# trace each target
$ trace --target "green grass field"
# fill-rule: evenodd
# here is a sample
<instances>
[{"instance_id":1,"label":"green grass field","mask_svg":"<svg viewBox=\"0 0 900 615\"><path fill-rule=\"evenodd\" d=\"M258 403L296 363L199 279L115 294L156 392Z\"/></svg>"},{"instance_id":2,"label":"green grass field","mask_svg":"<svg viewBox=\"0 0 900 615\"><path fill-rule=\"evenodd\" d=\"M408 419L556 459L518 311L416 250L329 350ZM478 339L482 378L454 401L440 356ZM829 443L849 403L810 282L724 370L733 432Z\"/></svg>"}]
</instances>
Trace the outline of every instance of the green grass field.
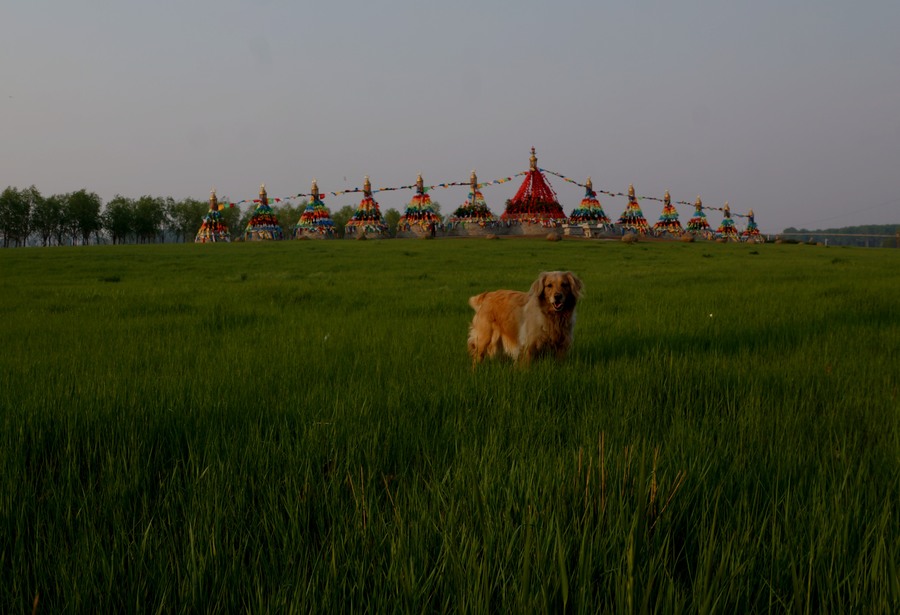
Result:
<instances>
[{"instance_id":1,"label":"green grass field","mask_svg":"<svg viewBox=\"0 0 900 615\"><path fill-rule=\"evenodd\" d=\"M511 240L301 242L0 250L0 612L30 612L38 595L38 612L542 612L897 612L900 601L900 251L807 246ZM573 349L566 363L544 360L524 369L502 361L484 364L473 372L466 352L469 295L496 288L527 289L538 271L570 268L585 282Z\"/></svg>"}]
</instances>

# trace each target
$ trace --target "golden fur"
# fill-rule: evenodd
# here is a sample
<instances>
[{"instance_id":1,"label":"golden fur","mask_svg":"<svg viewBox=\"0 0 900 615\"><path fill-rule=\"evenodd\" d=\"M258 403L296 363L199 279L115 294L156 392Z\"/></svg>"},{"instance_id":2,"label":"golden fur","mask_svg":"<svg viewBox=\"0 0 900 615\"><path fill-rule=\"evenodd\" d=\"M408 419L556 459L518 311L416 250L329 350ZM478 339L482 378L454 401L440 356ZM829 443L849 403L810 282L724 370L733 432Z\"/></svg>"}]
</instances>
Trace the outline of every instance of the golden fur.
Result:
<instances>
[{"instance_id":1,"label":"golden fur","mask_svg":"<svg viewBox=\"0 0 900 615\"><path fill-rule=\"evenodd\" d=\"M575 319L575 308L582 291L582 281L571 272L555 271L541 273L528 292L501 290L485 292L470 298L469 303L475 312L469 331L468 348L475 365L486 357L494 357L501 350L515 361L526 363L541 355L552 354L559 359L564 358L572 342Z\"/></svg>"}]
</instances>

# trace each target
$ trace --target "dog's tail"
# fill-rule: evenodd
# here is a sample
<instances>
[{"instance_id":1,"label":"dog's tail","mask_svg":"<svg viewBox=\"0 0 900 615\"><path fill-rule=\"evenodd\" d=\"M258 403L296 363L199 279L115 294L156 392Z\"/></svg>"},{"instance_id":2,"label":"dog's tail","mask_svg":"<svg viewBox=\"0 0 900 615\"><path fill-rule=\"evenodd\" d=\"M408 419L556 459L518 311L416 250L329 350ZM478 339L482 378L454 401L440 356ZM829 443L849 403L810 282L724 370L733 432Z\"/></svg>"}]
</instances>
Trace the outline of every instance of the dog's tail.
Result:
<instances>
[{"instance_id":1,"label":"dog's tail","mask_svg":"<svg viewBox=\"0 0 900 615\"><path fill-rule=\"evenodd\" d=\"M475 296L470 297L468 301L470 306L476 311L478 310L481 305L483 301L484 297L487 293L486 292Z\"/></svg>"}]
</instances>

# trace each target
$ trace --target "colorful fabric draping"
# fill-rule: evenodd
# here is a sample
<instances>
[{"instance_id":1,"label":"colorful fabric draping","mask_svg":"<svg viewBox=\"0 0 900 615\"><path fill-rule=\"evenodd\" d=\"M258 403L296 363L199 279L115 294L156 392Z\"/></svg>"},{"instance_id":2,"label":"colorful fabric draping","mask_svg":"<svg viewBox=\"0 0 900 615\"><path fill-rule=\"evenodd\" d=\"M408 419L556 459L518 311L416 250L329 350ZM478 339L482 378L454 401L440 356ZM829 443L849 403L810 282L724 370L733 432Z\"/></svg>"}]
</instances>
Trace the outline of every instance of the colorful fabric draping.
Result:
<instances>
[{"instance_id":1,"label":"colorful fabric draping","mask_svg":"<svg viewBox=\"0 0 900 615\"><path fill-rule=\"evenodd\" d=\"M739 241L739 236L731 215L730 209L727 202L726 203L723 209L723 219L716 231L716 237L735 241Z\"/></svg>"},{"instance_id":2,"label":"colorful fabric draping","mask_svg":"<svg viewBox=\"0 0 900 615\"><path fill-rule=\"evenodd\" d=\"M569 217L569 222L576 224L609 225L611 220L605 213L592 187L586 185L584 197L578 206Z\"/></svg>"},{"instance_id":3,"label":"colorful fabric draping","mask_svg":"<svg viewBox=\"0 0 900 615\"><path fill-rule=\"evenodd\" d=\"M751 209L747 216L748 218L748 223L746 228L741 234L741 240L753 243L762 241L762 236L755 221L753 210Z\"/></svg>"},{"instance_id":4,"label":"colorful fabric draping","mask_svg":"<svg viewBox=\"0 0 900 615\"><path fill-rule=\"evenodd\" d=\"M352 234L361 232L386 236L389 230L380 210L379 204L372 198L371 194L366 194L360 202L359 206L345 226L345 234Z\"/></svg>"},{"instance_id":5,"label":"colorful fabric draping","mask_svg":"<svg viewBox=\"0 0 900 615\"><path fill-rule=\"evenodd\" d=\"M676 208L672 205L668 191L666 191L664 199L664 205L660 217L653 227L653 232L658 236L662 236L668 234L674 236L679 236L683 234L684 230L679 219L679 215Z\"/></svg>"},{"instance_id":6,"label":"colorful fabric draping","mask_svg":"<svg viewBox=\"0 0 900 615\"><path fill-rule=\"evenodd\" d=\"M223 219L223 217L218 208L214 210L210 209L204 217L200 228L195 237L195 243L224 242L230 242L230 236L228 228Z\"/></svg>"},{"instance_id":7,"label":"colorful fabric draping","mask_svg":"<svg viewBox=\"0 0 900 615\"><path fill-rule=\"evenodd\" d=\"M312 198L308 203L293 230L295 238L299 238L309 234L323 235L327 237L333 237L335 232L334 228L334 224L329 211L322 202L320 194L314 190Z\"/></svg>"},{"instance_id":8,"label":"colorful fabric draping","mask_svg":"<svg viewBox=\"0 0 900 615\"><path fill-rule=\"evenodd\" d=\"M492 211L489 209L481 192L477 189L473 192L469 192L465 203L456 209L447 222L452 224L479 223L479 224L496 222L496 218Z\"/></svg>"},{"instance_id":9,"label":"colorful fabric draping","mask_svg":"<svg viewBox=\"0 0 900 615\"><path fill-rule=\"evenodd\" d=\"M585 188L585 196L567 221L574 224L611 224L597 198L598 192L613 197L628 196L628 205L616 223L622 230L661 235L678 235L686 231L700 235L748 238L760 237L753 215L733 214L740 217L749 217L748 227L739 235L729 215L716 232L712 232L703 209L717 209L695 204L695 212L683 229L677 211L667 192L665 198L635 195L632 190L628 193L597 189L554 171L538 167L533 147L530 170L479 183L473 178L469 181L443 182L427 186L420 179L414 184L373 189L369 185L330 192L334 196L357 192L364 193L363 201L347 225L348 230L365 227L382 229L383 219L372 194L376 192L415 189L416 193L401 218L401 226L441 224L441 217L433 209L428 194L430 190L469 185L470 189L467 199L448 219L448 224L463 224L470 222L489 224L497 220L484 201L481 188L507 183L520 176L525 177L514 197L508 200L499 220L505 223L545 223L555 227L567 220L557 196L544 174L554 175L569 183ZM280 228L268 205L300 198L310 198L312 207L321 206L322 211L304 211L304 220L319 230L328 229L330 217L322 202L325 194L314 192L267 199L250 199L222 203L216 208L233 207L252 202L257 208L247 230L268 231L272 237L279 237ZM651 228L644 217L639 202L645 200L663 202L663 210L658 221ZM674 201L675 204L692 205L686 201Z\"/></svg>"},{"instance_id":10,"label":"colorful fabric draping","mask_svg":"<svg viewBox=\"0 0 900 615\"><path fill-rule=\"evenodd\" d=\"M711 228L704 212L702 202L699 196L694 204L695 210L692 217L689 220L686 227L687 232L697 235L708 236L711 232Z\"/></svg>"},{"instance_id":11,"label":"colorful fabric draping","mask_svg":"<svg viewBox=\"0 0 900 615\"><path fill-rule=\"evenodd\" d=\"M244 231L243 236L246 241L266 240L280 240L284 239L283 230L277 217L269 205L270 199L266 198L255 199L254 202L258 203Z\"/></svg>"},{"instance_id":12,"label":"colorful fabric draping","mask_svg":"<svg viewBox=\"0 0 900 615\"><path fill-rule=\"evenodd\" d=\"M410 201L402 215L399 222L399 227L406 227L417 225L428 228L432 225L438 225L443 223L441 216L434 210L434 206L431 203L431 197L425 192L417 192Z\"/></svg>"},{"instance_id":13,"label":"colorful fabric draping","mask_svg":"<svg viewBox=\"0 0 900 615\"><path fill-rule=\"evenodd\" d=\"M553 220L560 223L565 220L566 216L552 187L538 168L535 148L531 148L530 168L515 196L506 202L506 208L501 216L501 220L517 220L523 222L533 220Z\"/></svg>"},{"instance_id":14,"label":"colorful fabric draping","mask_svg":"<svg viewBox=\"0 0 900 615\"><path fill-rule=\"evenodd\" d=\"M616 224L624 231L631 231L643 235L649 232L649 226L640 207L634 194L633 186L630 186L628 194L628 202L626 208L618 219Z\"/></svg>"}]
</instances>

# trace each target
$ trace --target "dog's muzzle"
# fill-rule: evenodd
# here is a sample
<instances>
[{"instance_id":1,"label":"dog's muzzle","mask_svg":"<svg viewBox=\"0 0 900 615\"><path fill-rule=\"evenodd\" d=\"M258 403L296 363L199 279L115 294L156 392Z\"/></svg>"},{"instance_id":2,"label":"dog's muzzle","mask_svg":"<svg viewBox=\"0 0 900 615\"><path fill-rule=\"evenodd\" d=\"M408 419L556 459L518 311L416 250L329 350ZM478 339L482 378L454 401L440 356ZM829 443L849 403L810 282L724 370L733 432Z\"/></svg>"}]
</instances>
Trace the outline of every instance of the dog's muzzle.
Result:
<instances>
[{"instance_id":1,"label":"dog's muzzle","mask_svg":"<svg viewBox=\"0 0 900 615\"><path fill-rule=\"evenodd\" d=\"M563 295L554 295L552 305L555 311L562 311L565 307L565 301Z\"/></svg>"}]
</instances>

